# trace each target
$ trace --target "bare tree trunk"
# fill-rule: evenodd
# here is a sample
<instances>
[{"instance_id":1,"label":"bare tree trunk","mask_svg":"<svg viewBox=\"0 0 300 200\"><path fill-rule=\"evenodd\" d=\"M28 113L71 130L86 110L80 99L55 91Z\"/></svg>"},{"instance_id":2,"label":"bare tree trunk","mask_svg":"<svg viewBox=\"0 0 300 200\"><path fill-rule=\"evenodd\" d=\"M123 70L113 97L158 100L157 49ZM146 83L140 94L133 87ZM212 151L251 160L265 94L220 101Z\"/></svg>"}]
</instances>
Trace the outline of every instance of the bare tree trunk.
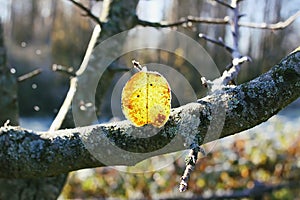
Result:
<instances>
[{"instance_id":1,"label":"bare tree trunk","mask_svg":"<svg viewBox=\"0 0 300 200\"><path fill-rule=\"evenodd\" d=\"M18 125L18 113L17 92L17 86L16 81L6 64L6 50L4 44L2 25L1 23L0 25L0 94L1 98L0 105L0 123L1 127L7 120L10 120L10 124L14 125Z\"/></svg>"},{"instance_id":2,"label":"bare tree trunk","mask_svg":"<svg viewBox=\"0 0 300 200\"><path fill-rule=\"evenodd\" d=\"M28 200L33 199L56 199L60 193L66 179L66 175L59 175L55 177L44 178L22 179L0 179L0 199L6 200L7 199L15 200L24 199ZM15 78L12 74L7 66L6 61L6 53L4 43L3 35L2 24L0 24L0 94L1 98L0 105L0 122L1 126L8 120L10 121L9 125L18 125L18 110L17 87L17 83Z\"/></svg>"}]
</instances>

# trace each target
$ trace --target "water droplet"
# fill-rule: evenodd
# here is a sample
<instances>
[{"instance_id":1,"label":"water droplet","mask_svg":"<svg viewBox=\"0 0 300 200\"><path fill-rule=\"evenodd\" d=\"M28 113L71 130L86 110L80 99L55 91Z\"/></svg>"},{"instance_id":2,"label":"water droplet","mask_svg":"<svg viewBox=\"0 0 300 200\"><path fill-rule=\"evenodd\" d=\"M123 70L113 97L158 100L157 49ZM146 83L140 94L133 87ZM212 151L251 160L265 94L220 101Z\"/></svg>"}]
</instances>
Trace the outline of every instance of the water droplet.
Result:
<instances>
[{"instance_id":1,"label":"water droplet","mask_svg":"<svg viewBox=\"0 0 300 200\"><path fill-rule=\"evenodd\" d=\"M80 105L80 108L79 106L80 110L85 111L87 110L85 105Z\"/></svg>"},{"instance_id":2,"label":"water droplet","mask_svg":"<svg viewBox=\"0 0 300 200\"><path fill-rule=\"evenodd\" d=\"M34 110L38 112L39 110L40 112L40 107L36 105L36 106L33 107Z\"/></svg>"},{"instance_id":3,"label":"water droplet","mask_svg":"<svg viewBox=\"0 0 300 200\"><path fill-rule=\"evenodd\" d=\"M38 85L37 87L37 84L33 83L31 87L33 88L31 89L37 89Z\"/></svg>"},{"instance_id":4,"label":"water droplet","mask_svg":"<svg viewBox=\"0 0 300 200\"><path fill-rule=\"evenodd\" d=\"M21 41L21 47L25 48L27 45L27 43L23 41L22 43Z\"/></svg>"},{"instance_id":5,"label":"water droplet","mask_svg":"<svg viewBox=\"0 0 300 200\"><path fill-rule=\"evenodd\" d=\"M15 68L11 68L10 71L11 74L15 74L16 73L16 69Z\"/></svg>"},{"instance_id":6,"label":"water droplet","mask_svg":"<svg viewBox=\"0 0 300 200\"><path fill-rule=\"evenodd\" d=\"M40 49L38 49L35 51L36 55L41 55L41 53L42 53Z\"/></svg>"}]
</instances>

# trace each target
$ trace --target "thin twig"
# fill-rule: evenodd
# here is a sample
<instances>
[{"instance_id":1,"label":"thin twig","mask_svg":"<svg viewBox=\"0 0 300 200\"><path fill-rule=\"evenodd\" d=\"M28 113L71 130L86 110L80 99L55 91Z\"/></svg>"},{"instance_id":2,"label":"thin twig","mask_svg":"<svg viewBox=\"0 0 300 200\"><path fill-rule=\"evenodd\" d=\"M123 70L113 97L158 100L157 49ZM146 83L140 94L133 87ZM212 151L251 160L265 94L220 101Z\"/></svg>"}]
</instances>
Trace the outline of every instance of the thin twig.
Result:
<instances>
[{"instance_id":1,"label":"thin twig","mask_svg":"<svg viewBox=\"0 0 300 200\"><path fill-rule=\"evenodd\" d=\"M138 18L138 23L139 25L152 27L161 28L171 27L178 26L189 23L189 22L194 23L212 24L227 25L231 23L231 22L228 16L224 18L206 18L189 16L187 17L182 19L176 22L171 23L161 22L151 22L139 19ZM252 28L259 29L265 29L274 30L283 29L285 28L294 22L300 15L300 10L293 15L291 16L286 20L281 22L279 22L272 24L262 23L242 22L237 22L240 27ZM242 18L240 17L245 15L239 15L238 18Z\"/></svg>"},{"instance_id":2,"label":"thin twig","mask_svg":"<svg viewBox=\"0 0 300 200\"><path fill-rule=\"evenodd\" d=\"M26 80L34 77L38 75L42 72L42 69L36 69L32 71L23 75L19 76L17 79L18 82L22 82Z\"/></svg>"},{"instance_id":3,"label":"thin twig","mask_svg":"<svg viewBox=\"0 0 300 200\"><path fill-rule=\"evenodd\" d=\"M239 27L243 26L246 27L253 28L268 29L273 30L286 28L288 26L297 19L300 15L300 10L283 22L279 22L274 24L268 24L264 23L260 24L252 23L239 22L241 15L239 12L239 4L242 0L232 0L231 5L234 14L232 20L227 20L231 23L233 42L233 47L230 47L224 43L221 39L217 40L209 37L201 33L200 32L199 37L204 39L208 41L223 47L231 53L232 59L232 63L226 67L226 69L223 73L221 77L214 80L213 83L215 84L212 88L212 90L221 88L220 85L226 85L236 78L240 71L241 67L240 65L247 61L251 61L251 58L247 56L242 56L239 51Z\"/></svg>"},{"instance_id":4,"label":"thin twig","mask_svg":"<svg viewBox=\"0 0 300 200\"><path fill-rule=\"evenodd\" d=\"M208 83L206 78L205 77L201 77L201 81L202 85L206 88L208 87Z\"/></svg>"},{"instance_id":5,"label":"thin twig","mask_svg":"<svg viewBox=\"0 0 300 200\"><path fill-rule=\"evenodd\" d=\"M251 58L247 56L244 56L240 58L236 58L232 60L231 67L227 70L225 70L220 78L222 81L221 80L222 85L227 85L230 81L235 79L238 75L240 71L241 67L241 63L242 64L245 62L250 62L251 60Z\"/></svg>"},{"instance_id":6,"label":"thin twig","mask_svg":"<svg viewBox=\"0 0 300 200\"><path fill-rule=\"evenodd\" d=\"M82 4L76 0L68 0L71 2L86 13L86 16L90 17L93 20L98 24L101 25L102 23L98 17L94 15L91 11L92 10L86 7Z\"/></svg>"},{"instance_id":7,"label":"thin twig","mask_svg":"<svg viewBox=\"0 0 300 200\"><path fill-rule=\"evenodd\" d=\"M232 22L231 27L232 34L233 38L233 47L232 58L235 59L240 57L239 46L239 35L240 37L239 30L239 11L239 1L237 0L232 0L231 4L234 6L233 13L234 13Z\"/></svg>"},{"instance_id":8,"label":"thin twig","mask_svg":"<svg viewBox=\"0 0 300 200\"><path fill-rule=\"evenodd\" d=\"M59 129L70 107L73 100L73 98L77 89L77 83L78 79L77 77L82 74L85 70L86 68L93 49L96 43L101 30L100 25L96 25L96 27L95 27L90 41L84 58L79 69L75 72L76 76L70 79L70 87L66 97L56 117L52 123L49 129L49 131L54 131Z\"/></svg>"},{"instance_id":9,"label":"thin twig","mask_svg":"<svg viewBox=\"0 0 300 200\"><path fill-rule=\"evenodd\" d=\"M78 76L82 74L86 69L89 60L95 45L97 41L97 39L101 31L101 27L102 26L98 25L96 26L95 26L91 39L89 43L83 60L81 64L79 69L76 72L76 76Z\"/></svg>"},{"instance_id":10,"label":"thin twig","mask_svg":"<svg viewBox=\"0 0 300 200\"><path fill-rule=\"evenodd\" d=\"M190 22L193 23L219 24L221 24L226 25L232 23L227 15L225 18L208 18L189 16L185 18L183 18L177 22L172 23L156 22L151 22L143 20L137 18L137 22L139 25L160 28L179 26ZM244 27L260 29L267 29L274 30L283 29L285 28L295 21L300 15L300 10L293 15L291 16L286 20L281 22L279 22L272 24L262 23L242 22L238 22L239 27ZM99 18L92 13L90 9L86 7L82 4L76 0L68 0L71 2L86 13L86 16L90 17L93 20L100 25L102 24L102 23ZM215 0L216 2L229 8L235 10L238 5L241 1L242 0L235 0L230 4L220 0ZM239 18L244 15L238 15L238 19Z\"/></svg>"},{"instance_id":11,"label":"thin twig","mask_svg":"<svg viewBox=\"0 0 300 200\"><path fill-rule=\"evenodd\" d=\"M69 67L57 64L53 64L52 67L52 71L57 72L55 71L60 72L61 72L70 76L75 76L76 74L74 73L74 69L73 67Z\"/></svg>"},{"instance_id":12,"label":"thin twig","mask_svg":"<svg viewBox=\"0 0 300 200\"><path fill-rule=\"evenodd\" d=\"M242 57L239 50L239 23L240 16L239 9L239 2L241 1L235 0L231 0L231 4L234 9L233 10L233 18L231 24L231 28L233 40L233 45L231 54L232 60L232 66L229 70L225 70L220 78L221 78L222 81L218 80L215 82L223 85L227 85L238 76L239 73L241 68L240 64L241 64L247 60L248 60L248 56L247 59L243 59L246 57ZM213 88L219 88L217 87L219 86L215 87Z\"/></svg>"},{"instance_id":13,"label":"thin twig","mask_svg":"<svg viewBox=\"0 0 300 200\"><path fill-rule=\"evenodd\" d=\"M181 18L179 21L173 23L155 22L143 21L145 20L138 19L138 24L144 26L148 26L152 27L161 28L171 27L178 26L189 23L197 23L216 24L227 24L229 23L229 19L228 17L222 18L209 18L197 17L189 16L185 18Z\"/></svg>"},{"instance_id":14,"label":"thin twig","mask_svg":"<svg viewBox=\"0 0 300 200\"><path fill-rule=\"evenodd\" d=\"M137 68L140 72L143 68L142 65L137 61L136 60L132 60L132 63L136 69Z\"/></svg>"},{"instance_id":15,"label":"thin twig","mask_svg":"<svg viewBox=\"0 0 300 200\"><path fill-rule=\"evenodd\" d=\"M241 56L240 52L239 51L239 26L240 28L239 21L240 17L239 8L239 0L232 0L231 3L233 13L233 17L230 21L233 40L233 46L231 47L225 44L221 37L217 40L209 37L201 33L200 32L199 37L204 39L208 41L223 47L228 51L231 53L232 61L232 63L228 66L227 66L225 71L223 72L222 76L212 81L212 84L210 88L211 92L221 89L223 86L227 85L233 80L237 77L240 71L241 67L240 65L246 61L250 61L251 59L249 57L245 56Z\"/></svg>"},{"instance_id":16,"label":"thin twig","mask_svg":"<svg viewBox=\"0 0 300 200\"><path fill-rule=\"evenodd\" d=\"M219 0L213 0L216 2L222 5L231 9L234 9L234 7L233 7L229 4L223 1Z\"/></svg>"},{"instance_id":17,"label":"thin twig","mask_svg":"<svg viewBox=\"0 0 300 200\"><path fill-rule=\"evenodd\" d=\"M206 35L202 33L200 33L199 36L201 38L215 44L225 48L230 54L234 51L234 49L230 47L223 42L224 41L220 39L218 40L211 38Z\"/></svg>"},{"instance_id":18,"label":"thin twig","mask_svg":"<svg viewBox=\"0 0 300 200\"><path fill-rule=\"evenodd\" d=\"M239 25L243 27L254 28L259 29L263 29L276 30L283 29L290 25L291 24L299 17L300 17L300 11L299 11L294 14L295 15L290 16L287 20L278 22L273 24L261 23L242 22L239 22Z\"/></svg>"},{"instance_id":19,"label":"thin twig","mask_svg":"<svg viewBox=\"0 0 300 200\"><path fill-rule=\"evenodd\" d=\"M247 61L248 62L252 62L252 59L248 56L244 56L238 59L233 59L231 63L224 68L227 70L228 70L232 67L236 65L238 65L242 64Z\"/></svg>"},{"instance_id":20,"label":"thin twig","mask_svg":"<svg viewBox=\"0 0 300 200\"><path fill-rule=\"evenodd\" d=\"M184 172L181 178L180 186L179 187L179 191L182 192L186 191L188 187L188 181L192 172L193 171L195 166L198 159L198 153L200 152L205 156L206 154L203 148L198 145L195 143L194 142L191 146L191 149L187 157L186 158L185 163L186 161L186 167Z\"/></svg>"},{"instance_id":21,"label":"thin twig","mask_svg":"<svg viewBox=\"0 0 300 200\"><path fill-rule=\"evenodd\" d=\"M53 131L58 130L61 126L63 122L71 104L75 94L77 86L77 79L78 78L74 77L70 79L70 86L68 92L64 101L58 113L52 123L49 129L49 131Z\"/></svg>"}]
</instances>

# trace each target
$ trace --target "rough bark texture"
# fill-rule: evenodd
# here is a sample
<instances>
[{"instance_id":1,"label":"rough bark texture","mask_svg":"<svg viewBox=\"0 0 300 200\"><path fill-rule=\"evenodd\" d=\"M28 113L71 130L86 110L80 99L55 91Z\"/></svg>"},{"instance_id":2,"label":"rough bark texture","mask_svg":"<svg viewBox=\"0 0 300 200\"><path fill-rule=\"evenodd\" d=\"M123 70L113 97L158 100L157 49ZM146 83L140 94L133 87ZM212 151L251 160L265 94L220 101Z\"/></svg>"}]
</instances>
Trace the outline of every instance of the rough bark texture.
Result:
<instances>
[{"instance_id":1,"label":"rough bark texture","mask_svg":"<svg viewBox=\"0 0 300 200\"><path fill-rule=\"evenodd\" d=\"M112 165L122 164L127 165L133 165L141 160L152 156L175 151L185 149L184 143L189 143L189 139L196 139L199 145L217 138L206 135L208 130L213 130L212 134L220 130L219 138L234 134L258 125L268 119L300 96L300 50L288 55L288 56L266 73L251 81L236 87L227 87L213 93L195 103L191 103L181 107L173 109L169 121L161 130L155 129L147 125L141 128L134 127L127 121L108 124L103 124L73 129L39 133L15 127L1 127L0 133L0 177L12 178L31 177L52 176L78 169L102 166L106 164L94 158L103 157L113 161ZM114 145L128 152L141 153L136 155L132 154L116 155L112 153L110 148L102 148L106 145ZM129 133L137 133L146 131L158 131L158 133L150 137L138 138ZM222 121L214 120L213 113L220 109L224 109L225 122L223 127ZM173 141L178 136L182 138L168 148L162 148ZM192 133L196 133L195 138L191 138Z\"/></svg>"}]
</instances>

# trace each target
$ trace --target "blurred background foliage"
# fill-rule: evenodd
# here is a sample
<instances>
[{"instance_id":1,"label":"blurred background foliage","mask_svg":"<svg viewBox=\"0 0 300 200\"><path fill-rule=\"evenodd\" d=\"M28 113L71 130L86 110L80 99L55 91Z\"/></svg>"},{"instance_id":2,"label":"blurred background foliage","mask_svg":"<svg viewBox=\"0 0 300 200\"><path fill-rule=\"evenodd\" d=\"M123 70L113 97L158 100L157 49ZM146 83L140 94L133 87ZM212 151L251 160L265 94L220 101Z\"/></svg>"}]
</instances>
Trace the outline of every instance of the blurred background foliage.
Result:
<instances>
[{"instance_id":1,"label":"blurred background foliage","mask_svg":"<svg viewBox=\"0 0 300 200\"><path fill-rule=\"evenodd\" d=\"M51 67L54 63L77 69L81 62L94 25L82 12L67 0L45 0L41 1L33 0L22 1L18 0L1 0L1 19L4 24L6 46L8 51L8 58L10 66L16 70L16 77L38 68L43 70L42 74L19 85L19 95L22 100L20 107L20 114L24 116L49 116L54 117L68 89L68 77L51 71ZM283 30L277 31L241 28L241 38L240 47L243 54L248 55L254 59L252 63L244 65L239 77L239 83L249 80L266 71L292 50L297 47L299 39L299 18L295 23ZM189 15L195 16L223 18L231 12L224 7L218 5L213 1L186 0L188 1L170 0L159 1L155 0L140 0L138 14L141 19L152 21L166 21L173 22ZM287 18L298 10L297 1L284 2L279 0L268 0L255 3L248 1L242 2L242 13L247 14L240 20L245 21L274 23ZM230 30L230 26L199 24L192 27L178 27L177 29L200 42L214 60L221 72L230 61L230 55L222 48L197 38L200 32L216 38L221 37L230 44L232 39ZM192 67L180 57L164 52L155 52L139 55L139 59L142 64L151 61L161 61L184 73L195 90L201 95L199 84L199 77L193 77ZM87 6L95 4L94 0L82 0L83 4ZM125 64L130 66L132 57L125 57ZM33 106L39 106L37 113ZM32 83L38 85L33 87ZM183 51L178 48L178 52Z\"/></svg>"},{"instance_id":2,"label":"blurred background foliage","mask_svg":"<svg viewBox=\"0 0 300 200\"><path fill-rule=\"evenodd\" d=\"M295 102L282 116L289 116L283 118L279 115L260 127L238 135L220 140L207 157L201 159L191 179L189 192L182 194L178 193L177 186L184 167L184 156L161 170L142 174L124 173L112 168L106 168L88 169L70 173L69 179L60 198L103 198L107 197L124 198L145 198L190 197L194 195L203 195L207 197L214 194L227 195L230 191L257 190L269 186L286 184L280 189L269 192L261 196L262 199L291 199L300 198L298 191L300 168L299 108L299 103ZM51 70L54 63L77 69L82 61L93 28L95 24L78 9L67 0L25 0L0 0L0 14L4 29L9 64L16 77L38 68L44 70L40 75L19 84L19 102L21 121L22 125L34 129L47 129L65 97L69 84L69 77ZM283 30L277 31L241 28L240 48L242 53L251 57L253 62L244 65L238 78L239 83L247 81L265 72L282 58L299 45L300 38L299 31L299 18L290 26ZM215 17L222 18L226 15L230 15L230 11L211 0L140 0L137 14L142 19L152 21L164 21L173 22L189 15L205 17ZM241 5L242 13L247 14L240 20L245 21L273 23L284 20L300 9L298 0L285 1L277 0L257 1L243 1ZM168 52L159 50L155 51L132 52L121 57L119 62L131 67L131 60L138 58L141 63L158 62L173 67L184 75L189 81L199 98L205 94L205 90L199 84L199 77L195 76L189 63L180 57ZM230 55L222 48L197 38L200 32L215 38L222 37L228 44L232 42L230 26L199 24L191 27L177 27L176 30L185 33L200 43L208 52L222 72L230 61ZM111 119L109 94L103 105L103 118ZM101 2L90 0L80 0L84 5L97 7ZM116 72L115 81L123 74ZM110 87L115 83L107 83L106 87ZM138 42L133 37L131 42Z\"/></svg>"},{"instance_id":3,"label":"blurred background foliage","mask_svg":"<svg viewBox=\"0 0 300 200\"><path fill-rule=\"evenodd\" d=\"M119 171L115 168L106 168L86 169L71 173L60 199L78 198L83 199L95 198L138 199L179 199L183 198L224 199L235 199L239 198L250 199L300 199L299 191L300 187L299 183L300 177L300 139L299 135L300 131L300 126L294 126L295 121L291 122L287 122L280 117L275 116L266 123L249 131L246 131L237 135L222 139L217 142L213 142L204 146L206 150L210 150L207 156L200 159L199 160L189 182L189 190L185 193L179 193L178 188L178 183L183 172L184 168L184 153L179 159L158 171L142 173L127 173L123 170ZM272 132L272 136L264 134L267 130ZM300 122L300 118L298 118L297 124Z\"/></svg>"}]
</instances>

